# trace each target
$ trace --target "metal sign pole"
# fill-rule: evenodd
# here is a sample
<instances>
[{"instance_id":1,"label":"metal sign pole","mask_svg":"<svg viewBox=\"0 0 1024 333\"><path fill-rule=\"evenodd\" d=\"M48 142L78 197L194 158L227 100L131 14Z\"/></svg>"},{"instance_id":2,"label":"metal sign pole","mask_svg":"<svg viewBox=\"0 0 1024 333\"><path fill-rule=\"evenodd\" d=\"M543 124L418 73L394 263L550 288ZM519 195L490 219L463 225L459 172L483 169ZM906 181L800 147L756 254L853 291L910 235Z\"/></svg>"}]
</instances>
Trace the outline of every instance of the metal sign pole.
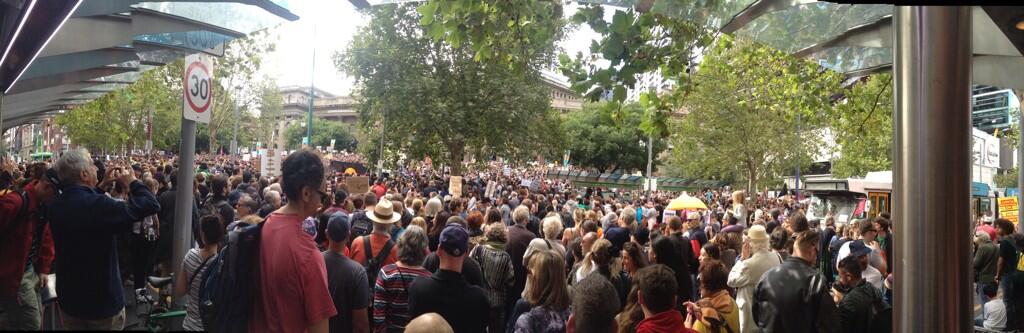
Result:
<instances>
[{"instance_id":1,"label":"metal sign pole","mask_svg":"<svg viewBox=\"0 0 1024 333\"><path fill-rule=\"evenodd\" d=\"M195 148L196 126L197 122L209 123L213 110L213 70L212 63L205 57L201 55L190 55L185 58L185 70L183 80L183 91L181 137L178 166L178 179L175 196L175 213L173 233L172 258L172 269L176 271L182 264L185 255L192 245L192 223L194 194L193 189L195 157ZM184 306L183 298L174 298L176 306ZM181 276L175 278L185 278Z\"/></svg>"},{"instance_id":2,"label":"metal sign pole","mask_svg":"<svg viewBox=\"0 0 1024 333\"><path fill-rule=\"evenodd\" d=\"M196 122L183 118L181 128L181 140L178 167L178 175L175 197L175 215L173 232L172 259L171 270L176 271L180 267L187 251L191 248L192 222L192 212L194 196L193 189L195 150ZM175 302L184 305L183 298L176 298Z\"/></svg>"}]
</instances>

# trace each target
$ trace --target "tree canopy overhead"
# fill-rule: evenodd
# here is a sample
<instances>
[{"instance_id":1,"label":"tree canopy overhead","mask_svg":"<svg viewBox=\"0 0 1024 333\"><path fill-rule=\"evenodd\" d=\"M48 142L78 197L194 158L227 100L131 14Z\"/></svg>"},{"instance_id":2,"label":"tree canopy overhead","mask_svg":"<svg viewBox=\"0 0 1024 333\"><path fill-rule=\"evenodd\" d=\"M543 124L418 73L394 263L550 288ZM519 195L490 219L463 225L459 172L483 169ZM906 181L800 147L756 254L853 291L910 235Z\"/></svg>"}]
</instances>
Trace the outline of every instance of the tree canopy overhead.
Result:
<instances>
[{"instance_id":1,"label":"tree canopy overhead","mask_svg":"<svg viewBox=\"0 0 1024 333\"><path fill-rule=\"evenodd\" d=\"M841 75L822 69L814 63L750 42L723 36L705 56L700 69L693 77L693 89L686 101L686 112L676 124L672 133L673 150L671 160L680 176L721 179L725 178L746 180L748 190L753 190L759 181L775 179L793 173L796 167L810 164L814 155L822 150L822 130L831 116L831 96L840 89Z\"/></svg>"},{"instance_id":2,"label":"tree canopy overhead","mask_svg":"<svg viewBox=\"0 0 1024 333\"><path fill-rule=\"evenodd\" d=\"M528 159L549 151L560 155L558 116L550 108L550 91L536 67L517 69L494 62L476 61L472 50L466 45L455 45L431 38L421 23L423 16L418 13L415 5L381 5L369 9L370 22L358 32L346 50L333 56L337 67L355 78L357 85L354 95L359 96L358 110L363 131L369 138L384 136L386 149L405 152L410 158L420 159L428 155L437 160L447 161L456 175L461 172L461 162L467 154L481 159L495 154L516 159ZM370 154L370 162L376 163L377 154Z\"/></svg>"},{"instance_id":3,"label":"tree canopy overhead","mask_svg":"<svg viewBox=\"0 0 1024 333\"><path fill-rule=\"evenodd\" d=\"M864 176L869 172L891 170L893 147L893 106L892 77L889 73L874 74L864 81L856 84L845 92L845 101L836 104L834 117L829 124L835 137L836 149L840 154L832 164L832 173L837 177Z\"/></svg>"},{"instance_id":4,"label":"tree canopy overhead","mask_svg":"<svg viewBox=\"0 0 1024 333\"><path fill-rule=\"evenodd\" d=\"M504 0L500 1L478 0L428 0L416 9L421 15L420 22L424 28L424 33L436 41L444 40L457 50L466 45L473 56L474 60L505 64L522 72L528 72L538 64L549 64L555 54L556 42L564 38L566 22L563 18L563 8L560 1L540 0Z\"/></svg>"}]
</instances>

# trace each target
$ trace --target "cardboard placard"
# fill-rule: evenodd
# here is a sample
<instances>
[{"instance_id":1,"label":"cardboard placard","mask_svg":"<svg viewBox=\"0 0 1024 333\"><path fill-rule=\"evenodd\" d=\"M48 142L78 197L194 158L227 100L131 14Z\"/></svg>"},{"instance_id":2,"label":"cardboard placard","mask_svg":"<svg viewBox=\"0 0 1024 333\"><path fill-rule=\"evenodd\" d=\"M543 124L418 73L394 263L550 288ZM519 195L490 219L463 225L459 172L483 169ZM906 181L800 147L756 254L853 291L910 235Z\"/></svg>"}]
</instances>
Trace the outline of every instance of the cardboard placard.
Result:
<instances>
[{"instance_id":1,"label":"cardboard placard","mask_svg":"<svg viewBox=\"0 0 1024 333\"><path fill-rule=\"evenodd\" d=\"M369 177L363 176L355 176L347 178L346 182L346 186L349 190L349 194L364 193L369 192Z\"/></svg>"},{"instance_id":2,"label":"cardboard placard","mask_svg":"<svg viewBox=\"0 0 1024 333\"><path fill-rule=\"evenodd\" d=\"M448 193L454 197L462 197L462 176L450 176L449 187Z\"/></svg>"},{"instance_id":3,"label":"cardboard placard","mask_svg":"<svg viewBox=\"0 0 1024 333\"><path fill-rule=\"evenodd\" d=\"M999 217L1004 218L1011 221L1016 225L1019 221L1018 202L1017 197L1002 197L998 199L999 211Z\"/></svg>"}]
</instances>

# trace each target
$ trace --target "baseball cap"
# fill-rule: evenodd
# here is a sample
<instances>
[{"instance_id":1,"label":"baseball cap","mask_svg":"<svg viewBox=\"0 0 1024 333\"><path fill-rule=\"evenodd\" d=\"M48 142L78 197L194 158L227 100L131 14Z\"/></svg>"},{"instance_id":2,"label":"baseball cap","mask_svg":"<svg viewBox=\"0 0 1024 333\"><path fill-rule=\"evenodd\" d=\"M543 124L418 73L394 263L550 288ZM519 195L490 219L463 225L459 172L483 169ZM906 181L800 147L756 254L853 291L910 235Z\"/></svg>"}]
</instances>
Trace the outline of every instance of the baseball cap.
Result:
<instances>
[{"instance_id":1,"label":"baseball cap","mask_svg":"<svg viewBox=\"0 0 1024 333\"><path fill-rule=\"evenodd\" d=\"M351 226L349 216L342 212L336 212L330 216L326 229L326 233L329 239L336 242L339 242L347 239L349 235Z\"/></svg>"},{"instance_id":2,"label":"baseball cap","mask_svg":"<svg viewBox=\"0 0 1024 333\"><path fill-rule=\"evenodd\" d=\"M458 224L450 224L444 228L439 237L439 247L449 254L458 257L463 255L468 249L468 231L462 226Z\"/></svg>"},{"instance_id":3,"label":"baseball cap","mask_svg":"<svg viewBox=\"0 0 1024 333\"><path fill-rule=\"evenodd\" d=\"M629 242L630 238L629 231L623 228L609 228L604 233L604 238L608 240L612 245L610 249L613 257L618 257L624 244Z\"/></svg>"},{"instance_id":4,"label":"baseball cap","mask_svg":"<svg viewBox=\"0 0 1024 333\"><path fill-rule=\"evenodd\" d=\"M850 247L850 255L858 257L867 255L871 253L871 249L864 244L862 240L858 240L851 242Z\"/></svg>"}]
</instances>

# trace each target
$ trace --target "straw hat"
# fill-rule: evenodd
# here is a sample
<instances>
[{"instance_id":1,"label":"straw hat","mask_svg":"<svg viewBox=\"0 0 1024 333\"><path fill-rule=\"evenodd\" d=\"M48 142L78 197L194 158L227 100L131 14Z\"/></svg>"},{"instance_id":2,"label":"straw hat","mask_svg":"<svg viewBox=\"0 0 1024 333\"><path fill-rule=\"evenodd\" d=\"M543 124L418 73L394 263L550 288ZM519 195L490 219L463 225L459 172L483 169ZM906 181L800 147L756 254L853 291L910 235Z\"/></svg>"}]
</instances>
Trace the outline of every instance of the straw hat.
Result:
<instances>
[{"instance_id":1,"label":"straw hat","mask_svg":"<svg viewBox=\"0 0 1024 333\"><path fill-rule=\"evenodd\" d=\"M757 241L767 241L769 237L764 226L758 225L753 225L747 230L747 235L750 240Z\"/></svg>"},{"instance_id":2,"label":"straw hat","mask_svg":"<svg viewBox=\"0 0 1024 333\"><path fill-rule=\"evenodd\" d=\"M381 199L367 217L376 223L389 224L399 221L401 218L401 214L395 214L393 204L388 199Z\"/></svg>"}]
</instances>

